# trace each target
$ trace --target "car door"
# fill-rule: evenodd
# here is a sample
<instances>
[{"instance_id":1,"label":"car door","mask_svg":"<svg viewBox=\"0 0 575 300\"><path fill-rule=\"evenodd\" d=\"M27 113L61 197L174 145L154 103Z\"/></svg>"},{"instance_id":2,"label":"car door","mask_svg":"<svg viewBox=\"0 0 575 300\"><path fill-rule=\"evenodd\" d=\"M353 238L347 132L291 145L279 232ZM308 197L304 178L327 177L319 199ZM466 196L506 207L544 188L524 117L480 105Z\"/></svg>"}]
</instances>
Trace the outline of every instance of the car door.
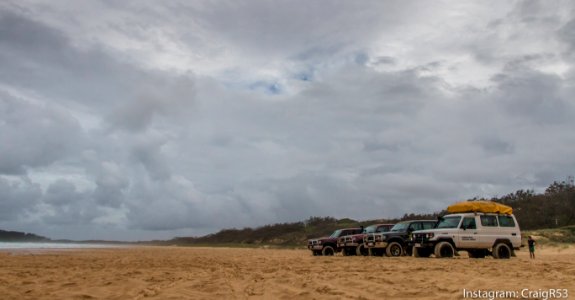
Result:
<instances>
[{"instance_id":1,"label":"car door","mask_svg":"<svg viewBox=\"0 0 575 300\"><path fill-rule=\"evenodd\" d=\"M480 242L480 238L478 234L476 221L474 216L465 216L460 224L458 238L459 243L458 244L458 248L474 248L478 246Z\"/></svg>"}]
</instances>

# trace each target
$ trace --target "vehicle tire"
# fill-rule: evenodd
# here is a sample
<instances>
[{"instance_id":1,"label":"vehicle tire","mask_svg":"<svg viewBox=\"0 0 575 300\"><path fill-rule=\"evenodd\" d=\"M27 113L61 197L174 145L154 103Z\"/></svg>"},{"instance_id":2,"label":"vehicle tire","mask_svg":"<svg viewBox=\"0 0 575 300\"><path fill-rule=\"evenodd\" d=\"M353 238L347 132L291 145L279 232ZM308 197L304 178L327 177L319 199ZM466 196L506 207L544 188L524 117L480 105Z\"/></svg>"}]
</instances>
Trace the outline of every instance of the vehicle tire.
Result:
<instances>
[{"instance_id":1,"label":"vehicle tire","mask_svg":"<svg viewBox=\"0 0 575 300\"><path fill-rule=\"evenodd\" d=\"M322 250L322 255L327 256L331 256L335 255L335 251L333 247L331 246L325 246Z\"/></svg>"},{"instance_id":2,"label":"vehicle tire","mask_svg":"<svg viewBox=\"0 0 575 300\"><path fill-rule=\"evenodd\" d=\"M386 248L386 255L390 257L395 257L402 256L403 254L403 248L400 243L396 242L391 242Z\"/></svg>"},{"instance_id":3,"label":"vehicle tire","mask_svg":"<svg viewBox=\"0 0 575 300\"><path fill-rule=\"evenodd\" d=\"M368 250L364 245L365 244L361 244L356 247L356 255L361 256L367 256L369 255Z\"/></svg>"},{"instance_id":4,"label":"vehicle tire","mask_svg":"<svg viewBox=\"0 0 575 300\"><path fill-rule=\"evenodd\" d=\"M432 253L433 252L432 249L419 247L413 247L413 251L412 249L413 255L415 257L424 258L428 258Z\"/></svg>"},{"instance_id":5,"label":"vehicle tire","mask_svg":"<svg viewBox=\"0 0 575 300\"><path fill-rule=\"evenodd\" d=\"M503 243L497 243L493 248L492 254L495 259L508 259L510 258L512 253L511 249L507 244Z\"/></svg>"},{"instance_id":6,"label":"vehicle tire","mask_svg":"<svg viewBox=\"0 0 575 300\"><path fill-rule=\"evenodd\" d=\"M455 254L455 250L452 244L446 241L443 241L438 243L435 247L434 252L436 258L450 258L454 256Z\"/></svg>"},{"instance_id":7,"label":"vehicle tire","mask_svg":"<svg viewBox=\"0 0 575 300\"><path fill-rule=\"evenodd\" d=\"M482 249L478 249L474 250L468 250L468 254L469 258L485 258L486 256L486 250Z\"/></svg>"}]
</instances>

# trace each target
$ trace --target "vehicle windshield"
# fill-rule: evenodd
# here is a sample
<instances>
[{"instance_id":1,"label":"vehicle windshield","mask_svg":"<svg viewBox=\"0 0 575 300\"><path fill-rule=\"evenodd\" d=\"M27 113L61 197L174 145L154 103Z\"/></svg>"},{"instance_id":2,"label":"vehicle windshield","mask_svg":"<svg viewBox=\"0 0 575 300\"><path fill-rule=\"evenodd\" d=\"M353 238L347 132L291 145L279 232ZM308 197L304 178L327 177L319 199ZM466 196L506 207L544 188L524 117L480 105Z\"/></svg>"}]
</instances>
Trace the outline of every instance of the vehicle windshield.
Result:
<instances>
[{"instance_id":1,"label":"vehicle windshield","mask_svg":"<svg viewBox=\"0 0 575 300\"><path fill-rule=\"evenodd\" d=\"M397 223L392 227L390 231L392 232L405 231L409 225L408 223Z\"/></svg>"},{"instance_id":2,"label":"vehicle windshield","mask_svg":"<svg viewBox=\"0 0 575 300\"><path fill-rule=\"evenodd\" d=\"M336 238L339 237L339 236L341 232L341 230L337 230L333 232L330 237L332 238Z\"/></svg>"},{"instance_id":3,"label":"vehicle windshield","mask_svg":"<svg viewBox=\"0 0 575 300\"><path fill-rule=\"evenodd\" d=\"M452 217L447 217L441 218L439 222L436 227L437 228L457 228L461 219L461 216L454 216Z\"/></svg>"},{"instance_id":4,"label":"vehicle windshield","mask_svg":"<svg viewBox=\"0 0 575 300\"><path fill-rule=\"evenodd\" d=\"M375 233L377 228L377 225L372 225L370 226L369 226L364 229L364 233Z\"/></svg>"}]
</instances>

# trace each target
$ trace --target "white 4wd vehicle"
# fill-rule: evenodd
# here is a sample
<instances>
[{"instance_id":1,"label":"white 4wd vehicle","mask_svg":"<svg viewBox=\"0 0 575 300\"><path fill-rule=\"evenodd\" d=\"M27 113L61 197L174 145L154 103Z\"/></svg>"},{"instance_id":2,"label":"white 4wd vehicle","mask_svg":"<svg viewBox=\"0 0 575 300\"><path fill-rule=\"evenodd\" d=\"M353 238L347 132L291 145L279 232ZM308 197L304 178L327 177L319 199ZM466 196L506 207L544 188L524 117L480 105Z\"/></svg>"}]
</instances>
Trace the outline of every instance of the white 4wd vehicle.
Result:
<instances>
[{"instance_id":1,"label":"white 4wd vehicle","mask_svg":"<svg viewBox=\"0 0 575 300\"><path fill-rule=\"evenodd\" d=\"M458 251L467 251L470 258L483 258L488 255L492 255L495 259L507 259L515 255L513 250L518 250L521 245L521 233L517 222L514 215L490 213L469 212L471 213L459 213L447 215L441 218L434 229L414 231L412 237L413 254L417 257L428 257L432 254L439 258L456 256Z\"/></svg>"}]
</instances>

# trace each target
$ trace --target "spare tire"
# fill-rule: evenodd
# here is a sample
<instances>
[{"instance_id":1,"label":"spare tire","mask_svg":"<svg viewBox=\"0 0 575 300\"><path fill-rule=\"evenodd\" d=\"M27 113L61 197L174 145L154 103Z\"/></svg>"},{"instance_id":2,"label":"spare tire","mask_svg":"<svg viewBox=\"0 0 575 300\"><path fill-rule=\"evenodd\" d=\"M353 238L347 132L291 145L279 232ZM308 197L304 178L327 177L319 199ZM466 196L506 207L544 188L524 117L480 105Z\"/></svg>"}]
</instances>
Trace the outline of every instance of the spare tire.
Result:
<instances>
[{"instance_id":1,"label":"spare tire","mask_svg":"<svg viewBox=\"0 0 575 300\"><path fill-rule=\"evenodd\" d=\"M453 246L450 242L444 241L442 241L435 245L434 253L436 258L449 258L454 256L455 254L455 250Z\"/></svg>"}]
</instances>

